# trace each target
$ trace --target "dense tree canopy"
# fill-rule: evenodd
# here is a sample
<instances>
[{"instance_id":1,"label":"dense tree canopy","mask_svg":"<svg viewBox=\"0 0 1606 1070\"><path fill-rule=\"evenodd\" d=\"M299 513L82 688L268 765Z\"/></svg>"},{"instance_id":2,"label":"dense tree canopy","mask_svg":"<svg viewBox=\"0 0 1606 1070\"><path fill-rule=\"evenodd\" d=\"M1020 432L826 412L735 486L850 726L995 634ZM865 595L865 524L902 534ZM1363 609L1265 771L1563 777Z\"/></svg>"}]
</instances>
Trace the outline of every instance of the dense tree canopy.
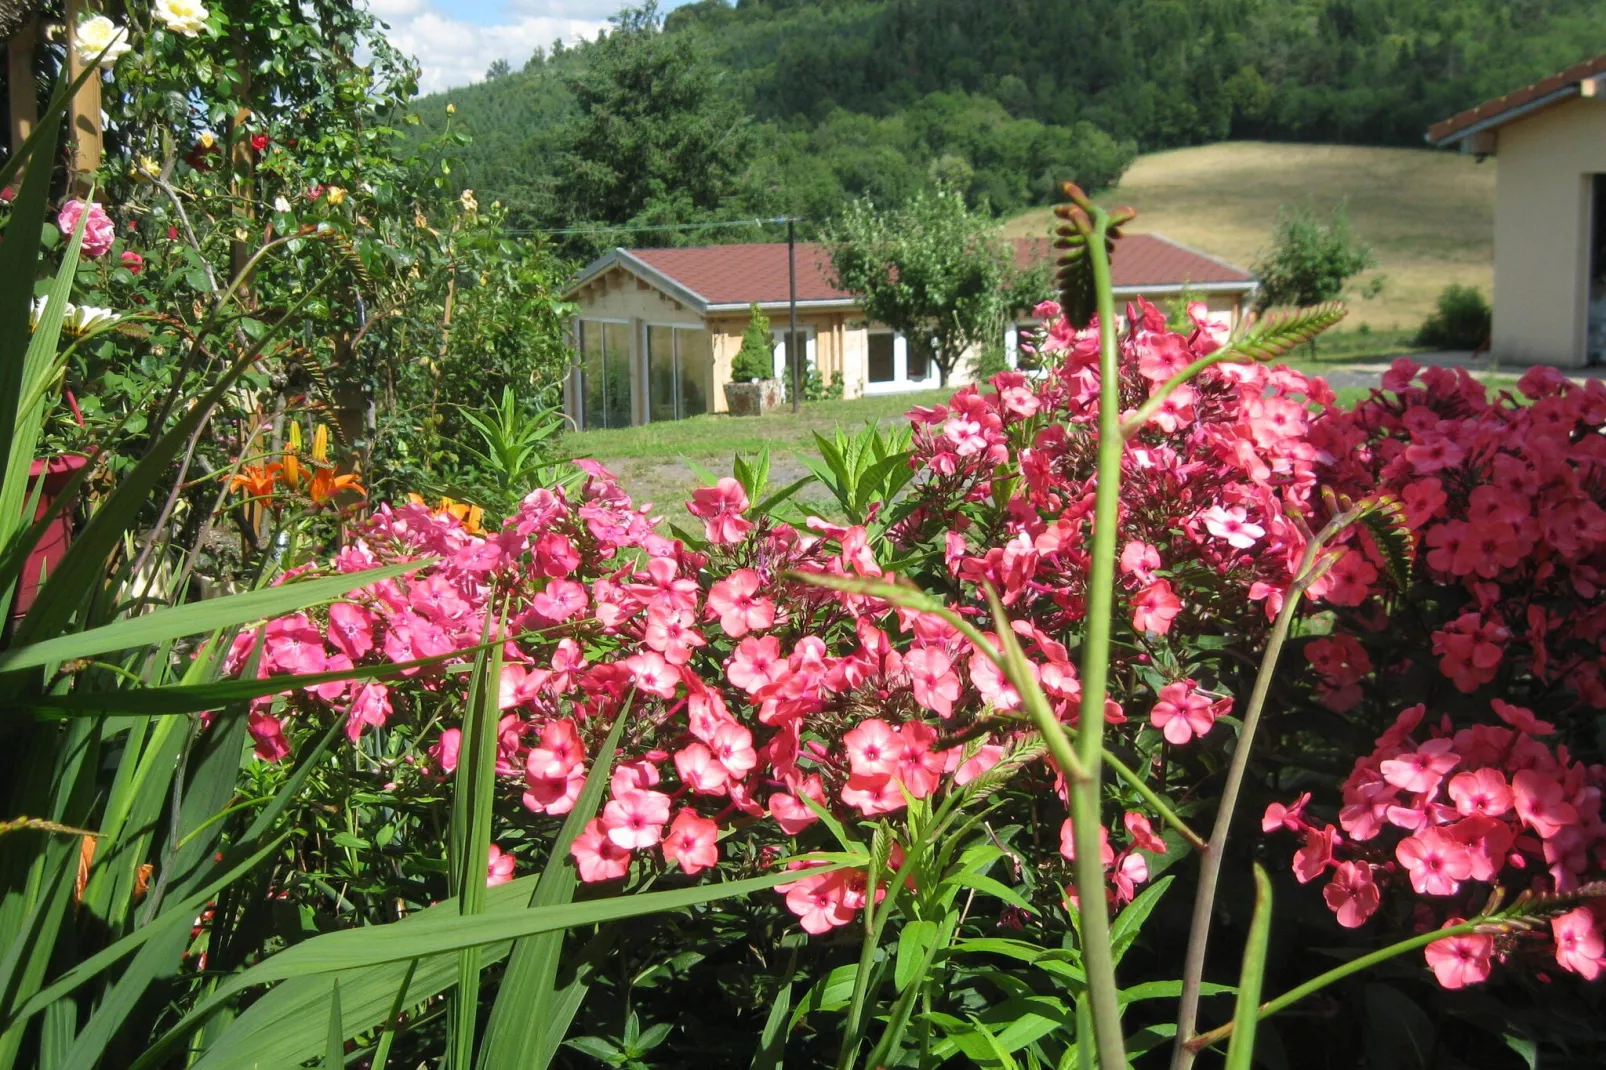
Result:
<instances>
[{"instance_id":1,"label":"dense tree canopy","mask_svg":"<svg viewBox=\"0 0 1606 1070\"><path fill-rule=\"evenodd\" d=\"M963 192L969 204L1005 214L1052 199L1055 181L1071 178L1092 190L1114 184L1135 153L1232 137L1417 145L1427 123L1576 62L1606 41L1606 6L1582 0L1083 0L699 0L664 17L629 11L597 42L536 52L522 71L450 92L422 109L437 128L450 100L475 139L460 182L502 199L522 224L550 226L646 219L680 222L707 218L791 213L822 221L857 196L890 205L940 181ZM589 140L630 115L641 120L623 147ZM618 75L630 67L674 78L639 94ZM685 121L649 119L671 105L692 111ZM646 176L630 204L616 197L630 178ZM653 146L659 170L644 173L639 155ZM750 237L743 232L700 232L694 239ZM632 241L669 240L643 232Z\"/></svg>"}]
</instances>

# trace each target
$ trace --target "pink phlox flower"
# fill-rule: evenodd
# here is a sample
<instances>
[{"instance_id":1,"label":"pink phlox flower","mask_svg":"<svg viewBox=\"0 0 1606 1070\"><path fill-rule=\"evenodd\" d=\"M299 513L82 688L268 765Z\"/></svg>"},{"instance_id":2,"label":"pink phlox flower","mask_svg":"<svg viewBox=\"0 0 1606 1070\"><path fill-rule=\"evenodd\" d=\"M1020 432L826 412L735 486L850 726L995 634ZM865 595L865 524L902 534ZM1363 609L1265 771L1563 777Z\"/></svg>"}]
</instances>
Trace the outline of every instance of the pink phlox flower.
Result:
<instances>
[{"instance_id":1,"label":"pink phlox flower","mask_svg":"<svg viewBox=\"0 0 1606 1070\"><path fill-rule=\"evenodd\" d=\"M715 822L698 814L688 807L678 812L661 844L665 861L679 864L685 873L691 876L718 863L717 835L718 828Z\"/></svg>"},{"instance_id":2,"label":"pink phlox flower","mask_svg":"<svg viewBox=\"0 0 1606 1070\"><path fill-rule=\"evenodd\" d=\"M1563 828L1578 822L1578 815L1574 806L1567 801L1564 787L1554 779L1531 769L1521 769L1514 775L1512 783L1515 809L1523 822L1543 839L1549 839L1559 834Z\"/></svg>"},{"instance_id":3,"label":"pink phlox flower","mask_svg":"<svg viewBox=\"0 0 1606 1070\"><path fill-rule=\"evenodd\" d=\"M1184 680L1165 685L1160 691L1159 699L1151 710L1150 721L1155 728L1161 729L1167 740L1175 745L1182 745L1209 732L1218 716L1218 707L1209 697L1198 692L1192 680Z\"/></svg>"},{"instance_id":4,"label":"pink phlox flower","mask_svg":"<svg viewBox=\"0 0 1606 1070\"><path fill-rule=\"evenodd\" d=\"M582 613L587 606L587 596L584 586L572 580L558 578L549 580L545 588L530 599L530 608L539 618L552 623L560 623Z\"/></svg>"},{"instance_id":5,"label":"pink phlox flower","mask_svg":"<svg viewBox=\"0 0 1606 1070\"><path fill-rule=\"evenodd\" d=\"M947 653L938 647L920 646L908 652L903 659L903 666L910 679L915 701L944 718L952 717L954 705L961 693L960 680Z\"/></svg>"},{"instance_id":6,"label":"pink phlox flower","mask_svg":"<svg viewBox=\"0 0 1606 1070\"><path fill-rule=\"evenodd\" d=\"M632 680L641 691L666 699L673 698L680 681L680 674L658 651L648 650L627 658L621 663L630 672Z\"/></svg>"},{"instance_id":7,"label":"pink phlox flower","mask_svg":"<svg viewBox=\"0 0 1606 1070\"><path fill-rule=\"evenodd\" d=\"M375 682L368 682L359 686L351 703L346 729L348 740L355 744L365 727L384 727L393 711L386 685Z\"/></svg>"},{"instance_id":8,"label":"pink phlox flower","mask_svg":"<svg viewBox=\"0 0 1606 1070\"><path fill-rule=\"evenodd\" d=\"M751 695L782 680L790 672L787 660L781 657L779 642L774 636L750 637L741 640L725 664L726 673L731 683Z\"/></svg>"},{"instance_id":9,"label":"pink phlox flower","mask_svg":"<svg viewBox=\"0 0 1606 1070\"><path fill-rule=\"evenodd\" d=\"M1559 966L1592 981L1598 978L1606 964L1606 943L1594 916L1588 907L1581 906L1551 920L1551 927L1556 949L1556 960Z\"/></svg>"},{"instance_id":10,"label":"pink phlox flower","mask_svg":"<svg viewBox=\"0 0 1606 1070\"><path fill-rule=\"evenodd\" d=\"M1159 835L1155 834L1148 818L1140 813L1129 811L1123 815L1123 822L1132 840L1133 846L1141 850L1157 854L1165 854L1168 850L1166 843Z\"/></svg>"},{"instance_id":11,"label":"pink phlox flower","mask_svg":"<svg viewBox=\"0 0 1606 1070\"><path fill-rule=\"evenodd\" d=\"M989 770L1001 760L1006 750L1003 746L996 744L983 744L975 754L961 763L954 772L954 783L960 787L969 783Z\"/></svg>"},{"instance_id":12,"label":"pink phlox flower","mask_svg":"<svg viewBox=\"0 0 1606 1070\"><path fill-rule=\"evenodd\" d=\"M1182 603L1165 579L1157 579L1132 596L1132 623L1136 631L1161 635L1167 634L1175 618L1181 613Z\"/></svg>"},{"instance_id":13,"label":"pink phlox flower","mask_svg":"<svg viewBox=\"0 0 1606 1070\"><path fill-rule=\"evenodd\" d=\"M1224 540L1237 549L1250 549L1266 533L1265 528L1250 521L1246 510L1240 506L1225 507L1217 504L1201 512L1200 517L1209 533L1214 537Z\"/></svg>"},{"instance_id":14,"label":"pink phlox flower","mask_svg":"<svg viewBox=\"0 0 1606 1070\"><path fill-rule=\"evenodd\" d=\"M1158 549L1138 539L1127 542L1120 557L1120 567L1123 574L1134 577L1139 583L1148 584L1154 581L1154 571L1161 567L1162 561Z\"/></svg>"},{"instance_id":15,"label":"pink phlox flower","mask_svg":"<svg viewBox=\"0 0 1606 1070\"><path fill-rule=\"evenodd\" d=\"M750 500L739 482L729 476L718 480L714 487L698 488L692 492L692 502L688 503L688 511L704 520L706 539L716 545L737 543L752 529L752 523L741 515L750 507Z\"/></svg>"},{"instance_id":16,"label":"pink phlox flower","mask_svg":"<svg viewBox=\"0 0 1606 1070\"><path fill-rule=\"evenodd\" d=\"M1076 858L1074 828L1072 820L1068 816L1062 823L1060 829L1060 853L1068 861L1074 862ZM1115 863L1115 853L1109 842L1108 828L1100 825L1100 856L1102 865L1107 868Z\"/></svg>"},{"instance_id":17,"label":"pink phlox flower","mask_svg":"<svg viewBox=\"0 0 1606 1070\"><path fill-rule=\"evenodd\" d=\"M336 602L329 607L328 641L355 662L374 650L373 628L376 621L375 615L368 608L349 602Z\"/></svg>"},{"instance_id":18,"label":"pink phlox flower","mask_svg":"<svg viewBox=\"0 0 1606 1070\"><path fill-rule=\"evenodd\" d=\"M431 758L444 774L452 774L457 767L461 745L461 730L457 728L448 728L442 732L438 740L429 748L428 752Z\"/></svg>"},{"instance_id":19,"label":"pink phlox flower","mask_svg":"<svg viewBox=\"0 0 1606 1070\"><path fill-rule=\"evenodd\" d=\"M303 613L297 613L270 621L266 627L262 662L270 673L285 673L302 675L326 671L327 659L323 635Z\"/></svg>"},{"instance_id":20,"label":"pink phlox flower","mask_svg":"<svg viewBox=\"0 0 1606 1070\"><path fill-rule=\"evenodd\" d=\"M804 877L784 887L787 908L799 917L800 926L808 933L817 935L852 922L856 912L844 902L847 891L847 882L842 872L838 871L828 874Z\"/></svg>"},{"instance_id":21,"label":"pink phlox flower","mask_svg":"<svg viewBox=\"0 0 1606 1070\"><path fill-rule=\"evenodd\" d=\"M1447 790L1459 813L1463 815L1479 814L1492 818L1497 818L1508 812L1513 806L1514 796L1503 775L1495 768L1484 768L1469 772L1460 773L1450 780Z\"/></svg>"},{"instance_id":22,"label":"pink phlox flower","mask_svg":"<svg viewBox=\"0 0 1606 1070\"><path fill-rule=\"evenodd\" d=\"M664 824L669 821L670 797L660 792L645 790L631 790L613 798L604 808L602 819L608 838L617 846L630 850L645 848L658 844L662 838Z\"/></svg>"},{"instance_id":23,"label":"pink phlox flower","mask_svg":"<svg viewBox=\"0 0 1606 1070\"><path fill-rule=\"evenodd\" d=\"M655 602L648 610L643 639L650 648L661 653L670 665L684 665L690 661L693 649L706 645L706 641L694 628L694 619L691 615Z\"/></svg>"},{"instance_id":24,"label":"pink phlox flower","mask_svg":"<svg viewBox=\"0 0 1606 1070\"><path fill-rule=\"evenodd\" d=\"M1456 989L1479 983L1487 979L1490 973L1494 949L1493 937L1487 934L1469 933L1436 940L1424 948L1426 962L1443 988ZM1449 919L1445 927L1456 923L1461 919Z\"/></svg>"},{"instance_id":25,"label":"pink phlox flower","mask_svg":"<svg viewBox=\"0 0 1606 1070\"><path fill-rule=\"evenodd\" d=\"M1491 707L1500 719L1518 731L1533 735L1549 735L1555 733L1555 725L1550 722L1538 719L1530 709L1516 706L1497 698L1491 700Z\"/></svg>"},{"instance_id":26,"label":"pink phlox flower","mask_svg":"<svg viewBox=\"0 0 1606 1070\"><path fill-rule=\"evenodd\" d=\"M282 730L281 720L271 714L253 711L248 717L247 728L255 743L254 751L256 756L263 761L276 762L290 755L290 748Z\"/></svg>"},{"instance_id":27,"label":"pink phlox flower","mask_svg":"<svg viewBox=\"0 0 1606 1070\"><path fill-rule=\"evenodd\" d=\"M497 844L491 843L489 847L486 886L493 887L512 882L515 870L515 857L510 853L504 853Z\"/></svg>"},{"instance_id":28,"label":"pink phlox flower","mask_svg":"<svg viewBox=\"0 0 1606 1070\"><path fill-rule=\"evenodd\" d=\"M601 820L592 819L584 828L571 845L570 852L574 860L581 880L588 883L598 882L623 877L628 872L631 855L628 849L620 846L610 837Z\"/></svg>"},{"instance_id":29,"label":"pink phlox flower","mask_svg":"<svg viewBox=\"0 0 1606 1070\"><path fill-rule=\"evenodd\" d=\"M768 597L756 596L763 583L757 572L744 568L713 584L707 596L707 617L718 617L722 629L733 639L738 639L752 631L767 629L775 623L776 616L774 603Z\"/></svg>"},{"instance_id":30,"label":"pink phlox flower","mask_svg":"<svg viewBox=\"0 0 1606 1070\"><path fill-rule=\"evenodd\" d=\"M1390 785L1414 793L1430 793L1436 790L1442 780L1460 761L1460 756L1452 751L1452 741L1448 739L1432 739L1423 743L1414 751L1405 752L1393 759L1383 761L1379 767L1383 777Z\"/></svg>"},{"instance_id":31,"label":"pink phlox flower","mask_svg":"<svg viewBox=\"0 0 1606 1070\"><path fill-rule=\"evenodd\" d=\"M1311 793L1305 792L1300 795L1290 807L1276 802L1269 804L1263 816L1262 823L1263 832L1270 833L1282 828L1292 831L1299 831L1304 827L1303 811L1311 798Z\"/></svg>"},{"instance_id":32,"label":"pink phlox flower","mask_svg":"<svg viewBox=\"0 0 1606 1070\"><path fill-rule=\"evenodd\" d=\"M1403 840L1396 847L1396 857L1409 873L1414 890L1421 895L1449 896L1456 893L1462 880L1468 879L1472 872L1472 860L1466 848L1441 828L1429 827Z\"/></svg>"},{"instance_id":33,"label":"pink phlox flower","mask_svg":"<svg viewBox=\"0 0 1606 1070\"><path fill-rule=\"evenodd\" d=\"M1338 863L1330 882L1323 888L1323 897L1330 909L1334 911L1339 925L1348 928L1358 928L1378 909L1381 899L1380 892L1372 876L1370 865L1364 862L1346 861Z\"/></svg>"},{"instance_id":34,"label":"pink phlox flower","mask_svg":"<svg viewBox=\"0 0 1606 1070\"><path fill-rule=\"evenodd\" d=\"M1295 853L1293 859L1293 872L1300 883L1307 883L1323 874L1329 865L1333 863L1333 851L1339 840L1337 829L1329 825L1319 829L1308 825L1304 830L1304 843Z\"/></svg>"}]
</instances>

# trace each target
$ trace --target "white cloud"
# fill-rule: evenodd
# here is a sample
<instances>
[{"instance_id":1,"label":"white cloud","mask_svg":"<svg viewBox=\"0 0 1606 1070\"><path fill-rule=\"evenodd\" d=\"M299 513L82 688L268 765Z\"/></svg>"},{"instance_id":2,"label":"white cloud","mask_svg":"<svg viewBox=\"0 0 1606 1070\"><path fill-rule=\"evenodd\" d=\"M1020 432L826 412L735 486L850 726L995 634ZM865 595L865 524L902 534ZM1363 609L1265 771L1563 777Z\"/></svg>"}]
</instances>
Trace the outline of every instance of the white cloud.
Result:
<instances>
[{"instance_id":1,"label":"white cloud","mask_svg":"<svg viewBox=\"0 0 1606 1070\"><path fill-rule=\"evenodd\" d=\"M420 91L426 93L480 81L488 68L496 59L505 59L517 71L538 46L545 48L558 38L571 42L581 37L592 38L605 23L604 18L519 14L498 25L480 25L442 15L429 0L369 0L373 13L391 25L387 37L401 52L416 57L421 66ZM614 7L617 0L559 0L540 4L543 10L576 11Z\"/></svg>"}]
</instances>

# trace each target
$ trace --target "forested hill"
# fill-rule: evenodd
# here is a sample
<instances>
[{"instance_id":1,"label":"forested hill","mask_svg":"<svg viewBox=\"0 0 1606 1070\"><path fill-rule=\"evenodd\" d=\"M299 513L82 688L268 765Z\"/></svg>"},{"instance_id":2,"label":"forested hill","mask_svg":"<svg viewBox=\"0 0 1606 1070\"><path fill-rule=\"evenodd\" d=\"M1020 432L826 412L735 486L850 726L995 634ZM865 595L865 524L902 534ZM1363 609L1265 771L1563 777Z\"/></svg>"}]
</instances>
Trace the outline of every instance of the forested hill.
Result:
<instances>
[{"instance_id":1,"label":"forested hill","mask_svg":"<svg viewBox=\"0 0 1606 1070\"><path fill-rule=\"evenodd\" d=\"M1596 0L738 0L701 0L659 18L649 10L629 11L605 41L535 54L523 68L419 102L426 130L439 130L449 101L473 143L462 151L461 182L507 202L519 223L548 227L588 222L668 223L787 211L824 219L849 196L895 201L922 185L944 180L1003 214L1052 199L1057 178L1072 177L1094 188L1114 183L1135 152L1234 138L1417 146L1428 123L1606 49L1606 4ZM593 193L612 182L619 196Z\"/></svg>"}]
</instances>

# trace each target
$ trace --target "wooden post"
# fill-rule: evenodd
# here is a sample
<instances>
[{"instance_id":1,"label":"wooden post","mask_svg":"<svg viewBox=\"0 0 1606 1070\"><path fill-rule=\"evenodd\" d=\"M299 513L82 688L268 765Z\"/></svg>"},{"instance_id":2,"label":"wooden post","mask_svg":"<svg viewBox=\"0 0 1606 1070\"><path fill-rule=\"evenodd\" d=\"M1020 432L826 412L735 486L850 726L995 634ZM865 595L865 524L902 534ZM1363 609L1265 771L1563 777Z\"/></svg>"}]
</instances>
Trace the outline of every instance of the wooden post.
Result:
<instances>
[{"instance_id":1,"label":"wooden post","mask_svg":"<svg viewBox=\"0 0 1606 1070\"><path fill-rule=\"evenodd\" d=\"M37 125L37 105L33 59L38 30L38 17L30 15L7 43L8 84L10 89L10 147L13 154L18 153ZM19 169L14 179L15 185L20 188L24 171Z\"/></svg>"},{"instance_id":2,"label":"wooden post","mask_svg":"<svg viewBox=\"0 0 1606 1070\"><path fill-rule=\"evenodd\" d=\"M72 169L71 191L78 197L87 197L103 158L103 139L101 125L101 81L99 75L91 75L74 94L69 106L70 132L72 148ZM69 80L76 79L85 67L76 54L76 24L86 15L85 0L68 0L66 7L66 51Z\"/></svg>"}]
</instances>

